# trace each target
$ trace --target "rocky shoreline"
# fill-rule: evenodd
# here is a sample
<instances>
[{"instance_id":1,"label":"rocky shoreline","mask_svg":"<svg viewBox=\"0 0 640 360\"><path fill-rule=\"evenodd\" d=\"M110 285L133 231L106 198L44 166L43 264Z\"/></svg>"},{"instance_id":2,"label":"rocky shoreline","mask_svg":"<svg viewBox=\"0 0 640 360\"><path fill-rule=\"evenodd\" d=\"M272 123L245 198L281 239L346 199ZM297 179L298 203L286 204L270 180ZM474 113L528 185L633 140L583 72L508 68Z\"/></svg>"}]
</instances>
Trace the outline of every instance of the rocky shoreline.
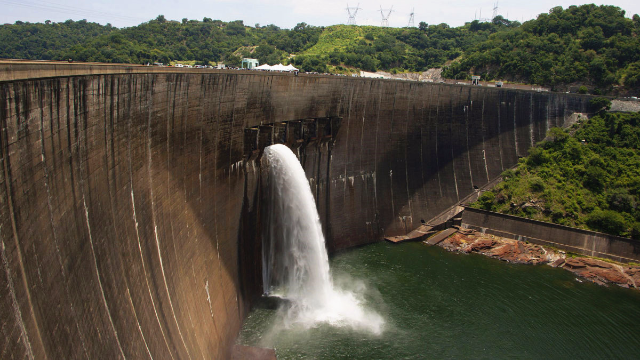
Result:
<instances>
[{"instance_id":1,"label":"rocky shoreline","mask_svg":"<svg viewBox=\"0 0 640 360\"><path fill-rule=\"evenodd\" d=\"M504 238L492 235L483 234L472 230L458 229L459 230L436 245L447 250L464 253L477 253L505 261L524 264L545 264L555 267L560 267L570 271L580 277L601 285L614 284L626 288L640 289L640 266L633 266L586 257L573 257L561 251L516 240Z\"/></svg>"}]
</instances>

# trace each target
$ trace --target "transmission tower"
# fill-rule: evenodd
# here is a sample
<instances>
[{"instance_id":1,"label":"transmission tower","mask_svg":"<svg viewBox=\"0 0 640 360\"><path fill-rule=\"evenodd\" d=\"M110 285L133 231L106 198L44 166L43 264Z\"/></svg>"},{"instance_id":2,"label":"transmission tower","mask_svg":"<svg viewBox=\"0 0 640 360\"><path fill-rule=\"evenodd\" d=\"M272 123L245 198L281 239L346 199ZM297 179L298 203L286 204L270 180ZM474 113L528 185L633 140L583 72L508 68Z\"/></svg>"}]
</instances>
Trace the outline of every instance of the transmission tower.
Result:
<instances>
[{"instance_id":1,"label":"transmission tower","mask_svg":"<svg viewBox=\"0 0 640 360\"><path fill-rule=\"evenodd\" d=\"M349 18L348 19L347 25L356 25L356 17L358 10L362 9L360 8L359 7L359 2L357 7L349 7L348 3L346 9L348 13Z\"/></svg>"},{"instance_id":2,"label":"transmission tower","mask_svg":"<svg viewBox=\"0 0 640 360\"><path fill-rule=\"evenodd\" d=\"M412 8L412 12L410 14L410 18L408 23L408 27L412 27L416 26L414 24L414 8Z\"/></svg>"},{"instance_id":3,"label":"transmission tower","mask_svg":"<svg viewBox=\"0 0 640 360\"><path fill-rule=\"evenodd\" d=\"M483 18L482 15L482 9L480 9L479 12L479 17L476 17L476 21L477 20L480 22L490 22L494 19L493 18L489 19L490 18Z\"/></svg>"},{"instance_id":4,"label":"transmission tower","mask_svg":"<svg viewBox=\"0 0 640 360\"><path fill-rule=\"evenodd\" d=\"M492 20L496 17L498 16L498 3L497 1L494 5L493 12Z\"/></svg>"},{"instance_id":5,"label":"transmission tower","mask_svg":"<svg viewBox=\"0 0 640 360\"><path fill-rule=\"evenodd\" d=\"M393 6L389 9L382 9L380 6L380 10L382 19L381 26L384 27L388 27L389 25L388 20L390 16L390 15L393 11ZM385 12L387 12L386 15L385 17Z\"/></svg>"}]
</instances>

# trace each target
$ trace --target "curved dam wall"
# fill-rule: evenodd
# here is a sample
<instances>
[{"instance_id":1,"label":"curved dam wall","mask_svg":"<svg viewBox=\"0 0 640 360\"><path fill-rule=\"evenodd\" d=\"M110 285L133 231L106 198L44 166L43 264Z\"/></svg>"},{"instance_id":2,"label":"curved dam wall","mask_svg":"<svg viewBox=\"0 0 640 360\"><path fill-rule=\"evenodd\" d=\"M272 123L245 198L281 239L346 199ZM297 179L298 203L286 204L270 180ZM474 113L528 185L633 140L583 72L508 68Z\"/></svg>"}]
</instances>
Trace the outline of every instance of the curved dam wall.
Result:
<instances>
[{"instance_id":1,"label":"curved dam wall","mask_svg":"<svg viewBox=\"0 0 640 360\"><path fill-rule=\"evenodd\" d=\"M567 124L572 112L586 112L587 96L339 77L204 71L192 72L116 67L121 74L75 68L41 70L43 65L35 65L39 78L0 82L0 315L1 323L0 358L145 358L164 359L227 358L253 297L260 293L260 148L279 139L289 139L305 167L327 235L327 247L332 251L380 240L383 235L403 234L446 209L517 162L552 126ZM330 124L327 136L319 124Z\"/></svg>"}]
</instances>

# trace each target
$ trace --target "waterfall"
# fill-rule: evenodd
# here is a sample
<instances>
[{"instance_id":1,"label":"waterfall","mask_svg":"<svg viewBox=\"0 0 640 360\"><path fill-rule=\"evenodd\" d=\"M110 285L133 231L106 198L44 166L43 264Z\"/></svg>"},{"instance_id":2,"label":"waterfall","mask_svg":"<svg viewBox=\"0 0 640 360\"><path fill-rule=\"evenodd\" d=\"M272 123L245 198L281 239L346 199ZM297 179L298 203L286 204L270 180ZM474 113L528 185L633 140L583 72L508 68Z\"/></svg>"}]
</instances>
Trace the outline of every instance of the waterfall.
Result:
<instances>
[{"instance_id":1,"label":"waterfall","mask_svg":"<svg viewBox=\"0 0 640 360\"><path fill-rule=\"evenodd\" d=\"M381 333L384 321L377 313L365 310L362 298L357 294L335 287L332 281L324 237L314 198L303 169L295 154L285 145L278 144L267 147L264 152L267 167L264 182L267 199L266 211L267 225L263 247L263 286L266 295L280 297L286 301L285 322L289 324L300 324L307 328L316 326L321 323L326 323L336 326L349 326L355 329L364 329L377 334Z\"/></svg>"}]
</instances>

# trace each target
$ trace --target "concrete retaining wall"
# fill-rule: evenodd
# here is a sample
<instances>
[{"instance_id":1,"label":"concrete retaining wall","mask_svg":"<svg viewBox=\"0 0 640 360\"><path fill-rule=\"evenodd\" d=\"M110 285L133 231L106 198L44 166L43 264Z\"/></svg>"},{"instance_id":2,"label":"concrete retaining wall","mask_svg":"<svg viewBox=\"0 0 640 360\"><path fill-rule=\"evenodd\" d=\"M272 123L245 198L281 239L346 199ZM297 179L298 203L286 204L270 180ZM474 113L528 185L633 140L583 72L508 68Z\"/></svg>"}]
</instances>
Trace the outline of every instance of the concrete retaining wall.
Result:
<instances>
[{"instance_id":1,"label":"concrete retaining wall","mask_svg":"<svg viewBox=\"0 0 640 360\"><path fill-rule=\"evenodd\" d=\"M472 208L466 208L462 217L462 226L468 228L495 235L524 241L528 241L536 244L552 246L563 250L586 255L607 258L622 262L640 261L640 241L610 235L606 234L523 218Z\"/></svg>"},{"instance_id":2,"label":"concrete retaining wall","mask_svg":"<svg viewBox=\"0 0 640 360\"><path fill-rule=\"evenodd\" d=\"M584 112L589 98L585 96L385 80L230 71L190 71L139 67L60 64L57 68L15 63L0 85L0 316L3 320L0 354L23 358L226 358L253 298L260 293L260 231L261 227L259 158L246 156L245 129L286 121L314 118L341 118L341 125L331 141L311 140L297 150L315 195L330 251L380 240L385 235L400 235L442 212L514 164L552 126L565 125L573 112Z\"/></svg>"}]
</instances>

